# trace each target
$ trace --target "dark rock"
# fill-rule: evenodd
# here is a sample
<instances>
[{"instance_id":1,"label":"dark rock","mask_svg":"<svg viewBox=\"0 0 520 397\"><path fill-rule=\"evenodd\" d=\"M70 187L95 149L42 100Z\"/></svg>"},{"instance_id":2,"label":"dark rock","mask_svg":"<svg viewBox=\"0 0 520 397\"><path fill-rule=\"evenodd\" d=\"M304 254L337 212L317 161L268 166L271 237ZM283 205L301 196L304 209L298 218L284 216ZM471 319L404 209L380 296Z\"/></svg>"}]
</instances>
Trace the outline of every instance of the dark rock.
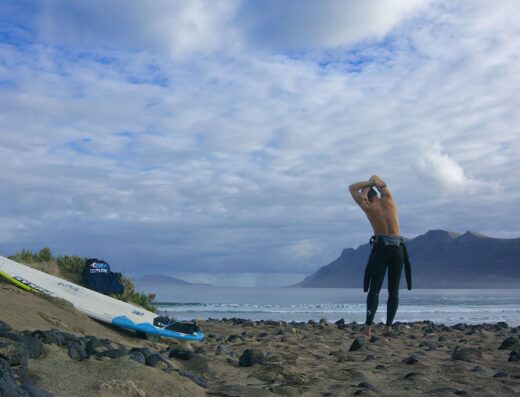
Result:
<instances>
[{"instance_id":1,"label":"dark rock","mask_svg":"<svg viewBox=\"0 0 520 397\"><path fill-rule=\"evenodd\" d=\"M197 347L194 352L197 354L203 355L207 353L206 352L205 348L200 346L201 347Z\"/></svg>"},{"instance_id":2,"label":"dark rock","mask_svg":"<svg viewBox=\"0 0 520 397\"><path fill-rule=\"evenodd\" d=\"M244 337L236 334L232 334L227 338L227 342L233 342L237 340L244 340Z\"/></svg>"},{"instance_id":3,"label":"dark rock","mask_svg":"<svg viewBox=\"0 0 520 397\"><path fill-rule=\"evenodd\" d=\"M410 372L405 375L404 379L411 380L416 378L423 374L416 372Z\"/></svg>"},{"instance_id":4,"label":"dark rock","mask_svg":"<svg viewBox=\"0 0 520 397\"><path fill-rule=\"evenodd\" d=\"M368 354L364 361L364 362L372 360L375 360L376 358L376 356L372 354Z\"/></svg>"},{"instance_id":5,"label":"dark rock","mask_svg":"<svg viewBox=\"0 0 520 397\"><path fill-rule=\"evenodd\" d=\"M509 337L505 339L504 339L499 348L497 349L502 350L508 349L511 347L518 344L519 343L519 339L514 337Z\"/></svg>"},{"instance_id":6,"label":"dark rock","mask_svg":"<svg viewBox=\"0 0 520 397\"><path fill-rule=\"evenodd\" d=\"M11 333L12 329L10 325L5 322L0 320L0 337L9 337L9 336Z\"/></svg>"},{"instance_id":7,"label":"dark rock","mask_svg":"<svg viewBox=\"0 0 520 397\"><path fill-rule=\"evenodd\" d=\"M16 366L27 366L28 360L28 352L23 344L11 343L4 343L6 344L0 342L0 358L6 361L11 367Z\"/></svg>"},{"instance_id":8,"label":"dark rock","mask_svg":"<svg viewBox=\"0 0 520 397\"><path fill-rule=\"evenodd\" d=\"M509 377L509 374L505 372L501 371L498 371L500 372L495 373L493 377L494 378L498 378Z\"/></svg>"},{"instance_id":9,"label":"dark rock","mask_svg":"<svg viewBox=\"0 0 520 397\"><path fill-rule=\"evenodd\" d=\"M261 338L263 338L268 336L270 335L266 332L263 332L259 333L258 337Z\"/></svg>"},{"instance_id":10,"label":"dark rock","mask_svg":"<svg viewBox=\"0 0 520 397\"><path fill-rule=\"evenodd\" d=\"M52 397L54 396L50 393L40 388L35 385L30 383L26 383L21 386L21 389L26 392L29 397Z\"/></svg>"},{"instance_id":11,"label":"dark rock","mask_svg":"<svg viewBox=\"0 0 520 397\"><path fill-rule=\"evenodd\" d=\"M345 320L343 318L341 319L336 321L335 324L336 326L340 325L344 325L345 324Z\"/></svg>"},{"instance_id":12,"label":"dark rock","mask_svg":"<svg viewBox=\"0 0 520 397\"><path fill-rule=\"evenodd\" d=\"M460 323L455 325L454 324L453 329L461 331L466 331L467 327L467 325L462 323Z\"/></svg>"},{"instance_id":13,"label":"dark rock","mask_svg":"<svg viewBox=\"0 0 520 397\"><path fill-rule=\"evenodd\" d=\"M108 357L112 359L123 357L127 352L125 348L121 347L122 348L112 348L107 350L102 353L100 353L101 356Z\"/></svg>"},{"instance_id":14,"label":"dark rock","mask_svg":"<svg viewBox=\"0 0 520 397\"><path fill-rule=\"evenodd\" d=\"M447 393L451 393L455 394L457 391L458 390L452 387L444 386L445 387L440 387L430 390L430 393L434 394Z\"/></svg>"},{"instance_id":15,"label":"dark rock","mask_svg":"<svg viewBox=\"0 0 520 397\"><path fill-rule=\"evenodd\" d=\"M477 365L478 366L473 367L471 370L472 372L479 373L486 373L486 371L481 367Z\"/></svg>"},{"instance_id":16,"label":"dark rock","mask_svg":"<svg viewBox=\"0 0 520 397\"><path fill-rule=\"evenodd\" d=\"M315 320L309 319L311 320L308 320L307 324L313 326L317 326L318 324Z\"/></svg>"},{"instance_id":17,"label":"dark rock","mask_svg":"<svg viewBox=\"0 0 520 397\"><path fill-rule=\"evenodd\" d=\"M278 327L282 325L282 322L277 320L266 320L265 319L264 324L270 326L274 326Z\"/></svg>"},{"instance_id":18,"label":"dark rock","mask_svg":"<svg viewBox=\"0 0 520 397\"><path fill-rule=\"evenodd\" d=\"M419 356L415 355L410 355L410 356L404 359L403 361L408 365L412 365L417 363L421 360L419 360Z\"/></svg>"},{"instance_id":19,"label":"dark rock","mask_svg":"<svg viewBox=\"0 0 520 397\"><path fill-rule=\"evenodd\" d=\"M146 362L145 356L142 351L136 350L134 350L129 353L129 358L139 363L140 364L145 364Z\"/></svg>"},{"instance_id":20,"label":"dark rock","mask_svg":"<svg viewBox=\"0 0 520 397\"><path fill-rule=\"evenodd\" d=\"M75 361L82 361L88 357L84 344L82 343L73 342L68 345L68 354L71 359Z\"/></svg>"},{"instance_id":21,"label":"dark rock","mask_svg":"<svg viewBox=\"0 0 520 397\"><path fill-rule=\"evenodd\" d=\"M176 358L182 360L187 361L193 358L194 354L192 351L188 350L173 348L172 348L169 353L169 358Z\"/></svg>"},{"instance_id":22,"label":"dark rock","mask_svg":"<svg viewBox=\"0 0 520 397\"><path fill-rule=\"evenodd\" d=\"M380 339L380 337L373 335L372 335L370 339L370 342L373 343L378 342Z\"/></svg>"},{"instance_id":23,"label":"dark rock","mask_svg":"<svg viewBox=\"0 0 520 397\"><path fill-rule=\"evenodd\" d=\"M349 351L357 351L361 349L365 349L365 340L363 336L358 336L353 342L349 348Z\"/></svg>"},{"instance_id":24,"label":"dark rock","mask_svg":"<svg viewBox=\"0 0 520 397\"><path fill-rule=\"evenodd\" d=\"M249 326L251 327L255 326L255 325L254 321L248 320L244 322L241 325L245 327L245 326Z\"/></svg>"},{"instance_id":25,"label":"dark rock","mask_svg":"<svg viewBox=\"0 0 520 397\"><path fill-rule=\"evenodd\" d=\"M37 330L33 332L33 336L41 340L45 344L55 344L61 346L66 345L66 336L60 331L56 329L52 329L47 331L43 331Z\"/></svg>"},{"instance_id":26,"label":"dark rock","mask_svg":"<svg viewBox=\"0 0 520 397\"><path fill-rule=\"evenodd\" d=\"M38 339L34 337L30 336L22 335L18 335L20 336L16 336L15 340L19 343L25 346L25 348L28 354L29 358L33 359L37 359L41 356L43 349L42 342Z\"/></svg>"},{"instance_id":27,"label":"dark rock","mask_svg":"<svg viewBox=\"0 0 520 397\"><path fill-rule=\"evenodd\" d=\"M14 377L10 370L9 365L4 359L0 359L0 397L19 397L18 387Z\"/></svg>"},{"instance_id":28,"label":"dark rock","mask_svg":"<svg viewBox=\"0 0 520 397\"><path fill-rule=\"evenodd\" d=\"M230 352L224 344L218 344L215 351L215 355L228 354L230 354Z\"/></svg>"},{"instance_id":29,"label":"dark rock","mask_svg":"<svg viewBox=\"0 0 520 397\"><path fill-rule=\"evenodd\" d=\"M239 367L250 367L256 364L265 364L267 358L264 352L255 349L247 349L242 354L239 359Z\"/></svg>"},{"instance_id":30,"label":"dark rock","mask_svg":"<svg viewBox=\"0 0 520 397\"><path fill-rule=\"evenodd\" d=\"M434 350L436 349L435 345L432 342L428 341L422 341L419 345L419 347L425 347L427 348L425 350L429 351Z\"/></svg>"},{"instance_id":31,"label":"dark rock","mask_svg":"<svg viewBox=\"0 0 520 397\"><path fill-rule=\"evenodd\" d=\"M187 371L181 370L177 373L180 375L188 378L198 385L203 388L209 388L208 383L203 377L193 373Z\"/></svg>"},{"instance_id":32,"label":"dark rock","mask_svg":"<svg viewBox=\"0 0 520 397\"><path fill-rule=\"evenodd\" d=\"M505 329L509 328L509 325L505 322L498 322L496 325L500 327Z\"/></svg>"},{"instance_id":33,"label":"dark rock","mask_svg":"<svg viewBox=\"0 0 520 397\"><path fill-rule=\"evenodd\" d=\"M438 339L438 341L446 341L446 337L442 336L439 336Z\"/></svg>"},{"instance_id":34,"label":"dark rock","mask_svg":"<svg viewBox=\"0 0 520 397\"><path fill-rule=\"evenodd\" d=\"M275 335L284 335L287 333L282 329L281 328L277 330L274 334Z\"/></svg>"},{"instance_id":35,"label":"dark rock","mask_svg":"<svg viewBox=\"0 0 520 397\"><path fill-rule=\"evenodd\" d=\"M519 362L520 360L520 351L514 350L510 353L508 360L508 362Z\"/></svg>"},{"instance_id":36,"label":"dark rock","mask_svg":"<svg viewBox=\"0 0 520 397\"><path fill-rule=\"evenodd\" d=\"M414 335L409 335L408 338L414 340L418 338Z\"/></svg>"},{"instance_id":37,"label":"dark rock","mask_svg":"<svg viewBox=\"0 0 520 397\"><path fill-rule=\"evenodd\" d=\"M452 353L452 357L451 355L452 360L459 360L469 362L475 361L481 358L482 358L482 354L480 350L475 349L471 348L461 348L458 346L456 346Z\"/></svg>"},{"instance_id":38,"label":"dark rock","mask_svg":"<svg viewBox=\"0 0 520 397\"><path fill-rule=\"evenodd\" d=\"M156 367L156 365L160 362L164 362L164 359L159 355L161 354L154 353L149 355L145 359L145 365L151 367Z\"/></svg>"},{"instance_id":39,"label":"dark rock","mask_svg":"<svg viewBox=\"0 0 520 397\"><path fill-rule=\"evenodd\" d=\"M90 355L97 355L98 353L99 352L95 349L100 346L101 346L101 342L95 337L91 336L86 338L85 349L87 354Z\"/></svg>"},{"instance_id":40,"label":"dark rock","mask_svg":"<svg viewBox=\"0 0 520 397\"><path fill-rule=\"evenodd\" d=\"M369 390L374 392L377 393L379 392L379 389L378 389L374 386L367 382L363 381L358 384L357 387Z\"/></svg>"},{"instance_id":41,"label":"dark rock","mask_svg":"<svg viewBox=\"0 0 520 397\"><path fill-rule=\"evenodd\" d=\"M379 365L376 365L375 369L381 369L379 370L383 369L386 369L386 366L382 364L377 364Z\"/></svg>"}]
</instances>

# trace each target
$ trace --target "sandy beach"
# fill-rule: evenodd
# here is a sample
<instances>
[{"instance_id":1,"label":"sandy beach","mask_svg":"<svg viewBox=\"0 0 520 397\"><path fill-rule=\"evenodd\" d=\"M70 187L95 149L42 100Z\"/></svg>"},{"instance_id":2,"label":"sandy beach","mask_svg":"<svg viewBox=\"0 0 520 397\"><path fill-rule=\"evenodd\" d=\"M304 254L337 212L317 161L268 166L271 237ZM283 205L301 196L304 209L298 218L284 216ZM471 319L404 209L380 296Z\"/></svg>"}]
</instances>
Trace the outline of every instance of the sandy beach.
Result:
<instances>
[{"instance_id":1,"label":"sandy beach","mask_svg":"<svg viewBox=\"0 0 520 397\"><path fill-rule=\"evenodd\" d=\"M0 395L73 396L337 396L363 395L370 396L449 396L456 395L479 396L507 396L520 395L520 327L510 327L507 323L445 326L428 322L396 323L392 337L382 337L382 325L376 325L371 340L360 337L361 324L340 321L336 324L323 320L319 322L290 323L281 321L252 321L244 319L199 320L206 335L204 342L187 344L169 340L149 341L90 319L65 302L47 298L21 290L9 284L0 283Z\"/></svg>"}]
</instances>

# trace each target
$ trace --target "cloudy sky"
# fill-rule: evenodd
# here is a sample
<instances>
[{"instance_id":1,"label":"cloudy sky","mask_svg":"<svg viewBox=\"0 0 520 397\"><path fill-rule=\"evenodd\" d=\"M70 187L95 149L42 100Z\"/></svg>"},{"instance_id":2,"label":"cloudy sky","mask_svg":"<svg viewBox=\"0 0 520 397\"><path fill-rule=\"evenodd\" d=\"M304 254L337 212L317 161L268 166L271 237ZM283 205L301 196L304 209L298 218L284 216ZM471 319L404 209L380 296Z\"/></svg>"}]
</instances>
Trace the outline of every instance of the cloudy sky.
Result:
<instances>
[{"instance_id":1,"label":"cloudy sky","mask_svg":"<svg viewBox=\"0 0 520 397\"><path fill-rule=\"evenodd\" d=\"M403 236L413 237L430 229L473 230L500 237L520 236L520 33L518 1L354 0L178 0L6 1L0 2L0 253L7 256L22 248L51 247L55 253L99 257L132 274L155 273L181 275L190 280L239 285L275 285L298 280L336 258L343 248L365 243L372 232L363 214L347 195L347 185L376 173L385 179L397 200Z\"/></svg>"}]
</instances>

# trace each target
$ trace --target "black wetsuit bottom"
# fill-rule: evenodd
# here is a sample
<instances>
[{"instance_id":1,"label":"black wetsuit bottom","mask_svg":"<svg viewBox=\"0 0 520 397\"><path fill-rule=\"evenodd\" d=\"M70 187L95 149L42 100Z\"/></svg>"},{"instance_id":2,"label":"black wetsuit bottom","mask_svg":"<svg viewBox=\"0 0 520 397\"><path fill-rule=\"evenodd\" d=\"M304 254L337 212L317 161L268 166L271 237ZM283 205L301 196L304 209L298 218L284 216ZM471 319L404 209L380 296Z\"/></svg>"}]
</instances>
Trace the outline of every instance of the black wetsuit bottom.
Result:
<instances>
[{"instance_id":1,"label":"black wetsuit bottom","mask_svg":"<svg viewBox=\"0 0 520 397\"><path fill-rule=\"evenodd\" d=\"M385 245L382 243L375 243L373 247L369 261L370 283L367 299L367 309L366 324L371 325L377 310L379 302L379 292L381 290L387 268L388 268L388 287L387 318L386 325L392 325L399 303L399 288L400 280L404 259L403 246Z\"/></svg>"}]
</instances>

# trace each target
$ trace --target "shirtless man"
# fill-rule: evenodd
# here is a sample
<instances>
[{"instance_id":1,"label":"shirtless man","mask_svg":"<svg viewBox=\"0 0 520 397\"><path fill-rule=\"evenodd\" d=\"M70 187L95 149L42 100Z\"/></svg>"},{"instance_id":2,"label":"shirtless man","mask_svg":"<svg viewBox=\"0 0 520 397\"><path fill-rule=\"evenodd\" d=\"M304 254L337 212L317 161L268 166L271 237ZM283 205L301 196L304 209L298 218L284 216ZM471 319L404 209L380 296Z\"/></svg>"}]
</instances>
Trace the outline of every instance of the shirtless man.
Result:
<instances>
[{"instance_id":1,"label":"shirtless man","mask_svg":"<svg viewBox=\"0 0 520 397\"><path fill-rule=\"evenodd\" d=\"M363 332L364 336L370 336L372 324L379 302L379 295L384 279L386 271L388 266L388 288L389 294L387 304L387 319L383 335L390 335L392 323L396 313L399 301L399 285L403 263L405 267L408 289L411 289L411 270L407 252L400 231L396 205L393 198L384 181L375 174L369 180L355 183L349 186L349 190L355 201L365 213L374 231L374 235L371 239L372 249L365 272L364 283L364 292L368 291L367 304L366 326ZM379 198L374 186L380 192Z\"/></svg>"}]
</instances>

